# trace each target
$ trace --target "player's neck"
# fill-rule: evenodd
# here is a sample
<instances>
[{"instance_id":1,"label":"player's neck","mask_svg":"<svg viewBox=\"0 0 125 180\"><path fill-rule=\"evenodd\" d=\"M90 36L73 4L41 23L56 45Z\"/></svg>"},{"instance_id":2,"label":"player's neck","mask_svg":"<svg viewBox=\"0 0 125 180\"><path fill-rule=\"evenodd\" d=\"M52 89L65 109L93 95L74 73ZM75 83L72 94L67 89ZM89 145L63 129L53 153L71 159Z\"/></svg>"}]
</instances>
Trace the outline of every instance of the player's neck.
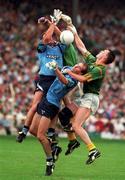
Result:
<instances>
[{"instance_id":1,"label":"player's neck","mask_svg":"<svg viewBox=\"0 0 125 180\"><path fill-rule=\"evenodd\" d=\"M104 59L97 59L95 63L97 65L101 65L106 66L106 65L103 60Z\"/></svg>"},{"instance_id":2,"label":"player's neck","mask_svg":"<svg viewBox=\"0 0 125 180\"><path fill-rule=\"evenodd\" d=\"M94 64L99 65L106 66L106 64L99 62L98 62Z\"/></svg>"}]
</instances>

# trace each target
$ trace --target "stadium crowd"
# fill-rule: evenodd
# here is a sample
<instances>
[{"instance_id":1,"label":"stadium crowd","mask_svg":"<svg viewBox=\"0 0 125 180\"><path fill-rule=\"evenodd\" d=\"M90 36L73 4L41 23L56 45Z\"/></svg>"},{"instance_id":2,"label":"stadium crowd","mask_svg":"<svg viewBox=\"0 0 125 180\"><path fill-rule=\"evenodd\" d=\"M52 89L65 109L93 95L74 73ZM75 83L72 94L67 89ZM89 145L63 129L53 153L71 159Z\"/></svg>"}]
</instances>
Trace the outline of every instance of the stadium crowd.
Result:
<instances>
[{"instance_id":1,"label":"stadium crowd","mask_svg":"<svg viewBox=\"0 0 125 180\"><path fill-rule=\"evenodd\" d=\"M21 128L33 96L34 88L33 80L37 72L38 67L37 62L36 50L38 42L37 18L41 16L52 13L52 11L55 7L54 4L66 13L71 14L71 9L70 2L56 1L48 11L48 6L51 1L44 2L44 4L38 3L28 3L28 1L21 1L22 3L18 1L6 1L8 2L1 1L0 4L1 8L0 9L0 30L1 34L0 39L0 128L5 128L7 134L11 134L11 130L18 130ZM121 138L125 139L125 38L124 34L125 24L125 19L124 6L119 2L113 3L113 0L109 3L105 0L101 5L92 0L88 2L84 0L85 2L81 0L77 17L77 28L80 36L85 43L88 49L95 54L102 49L109 48L115 52L116 56L116 60L107 71L108 76L106 76L101 93L101 103L95 117L92 116L86 124L86 127L91 134L97 134L105 138L114 138L118 139Z\"/></svg>"}]
</instances>

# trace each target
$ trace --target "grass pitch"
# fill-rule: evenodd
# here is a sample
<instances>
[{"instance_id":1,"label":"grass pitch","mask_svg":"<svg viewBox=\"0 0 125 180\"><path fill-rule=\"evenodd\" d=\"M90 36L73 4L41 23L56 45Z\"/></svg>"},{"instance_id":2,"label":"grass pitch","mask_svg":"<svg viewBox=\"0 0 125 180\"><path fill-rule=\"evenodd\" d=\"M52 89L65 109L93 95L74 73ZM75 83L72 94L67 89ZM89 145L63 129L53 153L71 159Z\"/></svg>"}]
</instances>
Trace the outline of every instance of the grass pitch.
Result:
<instances>
[{"instance_id":1,"label":"grass pitch","mask_svg":"<svg viewBox=\"0 0 125 180\"><path fill-rule=\"evenodd\" d=\"M45 157L42 149L40 145L36 139L32 137L27 137L27 139L21 144L15 142L15 137L0 136L0 180L125 180L125 141L121 141L105 140L93 139L93 140L102 153L102 156L96 161L92 164L87 166L85 163L87 156L87 150L85 146L81 143L80 148L76 149L71 155L67 156L64 155L65 150L67 145L67 139L60 139L60 145L63 149L59 159L56 163L56 166L53 175L49 177L44 176L45 170Z\"/></svg>"}]
</instances>

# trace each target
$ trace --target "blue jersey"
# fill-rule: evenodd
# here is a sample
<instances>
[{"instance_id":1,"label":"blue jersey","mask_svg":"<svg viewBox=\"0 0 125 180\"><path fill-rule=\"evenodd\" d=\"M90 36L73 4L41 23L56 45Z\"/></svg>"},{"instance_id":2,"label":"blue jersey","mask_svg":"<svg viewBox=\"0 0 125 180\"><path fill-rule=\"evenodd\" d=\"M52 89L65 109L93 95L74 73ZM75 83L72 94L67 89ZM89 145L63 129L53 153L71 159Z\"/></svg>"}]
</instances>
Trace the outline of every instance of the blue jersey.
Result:
<instances>
[{"instance_id":1,"label":"blue jersey","mask_svg":"<svg viewBox=\"0 0 125 180\"><path fill-rule=\"evenodd\" d=\"M64 75L68 81L68 85L67 83L66 85L61 82L58 78L58 77L55 79L53 83L50 87L47 93L46 100L47 98L47 101L53 104L58 107L60 107L60 100L72 89L77 85L78 81L73 78L68 74L64 74ZM67 68L71 70L72 68L73 67L66 66L64 67L63 67L62 71L63 73L64 68L67 69Z\"/></svg>"},{"instance_id":2,"label":"blue jersey","mask_svg":"<svg viewBox=\"0 0 125 180\"><path fill-rule=\"evenodd\" d=\"M55 72L53 70L49 69L46 67L46 63L50 62L54 60L57 62L59 68L62 68L63 66L63 54L67 46L63 44L59 43L56 45L52 46L47 44L39 43L37 50L38 50L39 67L39 70L40 68L39 73L40 75L55 76Z\"/></svg>"}]
</instances>

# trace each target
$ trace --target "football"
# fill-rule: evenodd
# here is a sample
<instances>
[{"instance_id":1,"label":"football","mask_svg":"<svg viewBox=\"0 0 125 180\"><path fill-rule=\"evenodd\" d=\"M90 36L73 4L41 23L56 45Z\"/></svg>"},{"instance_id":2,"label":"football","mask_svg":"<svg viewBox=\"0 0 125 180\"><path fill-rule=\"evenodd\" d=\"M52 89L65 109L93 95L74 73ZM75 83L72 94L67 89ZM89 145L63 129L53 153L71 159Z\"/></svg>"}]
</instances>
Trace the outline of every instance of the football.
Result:
<instances>
[{"instance_id":1,"label":"football","mask_svg":"<svg viewBox=\"0 0 125 180\"><path fill-rule=\"evenodd\" d=\"M61 43L68 45L72 43L74 41L74 37L73 33L69 30L65 30L61 32L60 39Z\"/></svg>"}]
</instances>

